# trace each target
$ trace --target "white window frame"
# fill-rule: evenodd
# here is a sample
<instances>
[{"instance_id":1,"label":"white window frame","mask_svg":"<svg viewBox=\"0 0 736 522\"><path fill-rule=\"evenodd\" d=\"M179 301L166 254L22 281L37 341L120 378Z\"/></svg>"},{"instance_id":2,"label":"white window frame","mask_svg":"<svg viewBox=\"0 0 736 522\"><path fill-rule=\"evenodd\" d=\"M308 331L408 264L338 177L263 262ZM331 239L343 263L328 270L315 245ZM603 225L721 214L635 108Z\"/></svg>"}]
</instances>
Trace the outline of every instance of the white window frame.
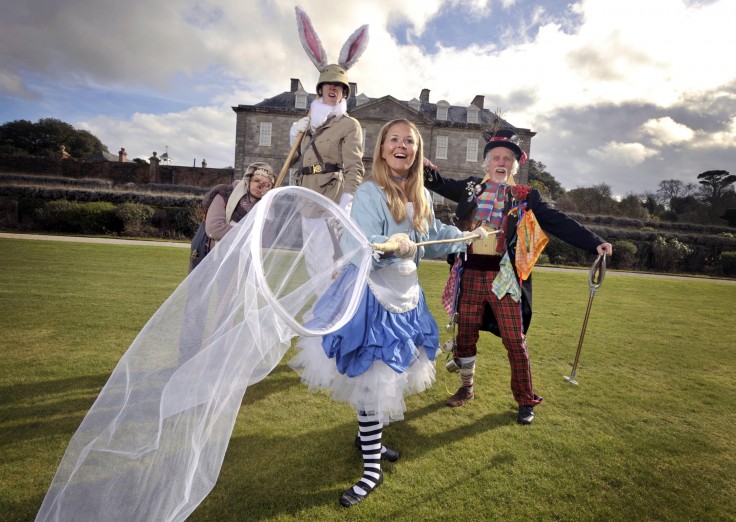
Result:
<instances>
[{"instance_id":1,"label":"white window frame","mask_svg":"<svg viewBox=\"0 0 736 522\"><path fill-rule=\"evenodd\" d=\"M479 140L476 138L467 138L466 158L466 162L478 162L478 152Z\"/></svg>"},{"instance_id":2,"label":"white window frame","mask_svg":"<svg viewBox=\"0 0 736 522\"><path fill-rule=\"evenodd\" d=\"M269 147L271 146L272 126L272 122L261 122L260 125L259 142L259 146L264 146Z\"/></svg>"},{"instance_id":3,"label":"white window frame","mask_svg":"<svg viewBox=\"0 0 736 522\"><path fill-rule=\"evenodd\" d=\"M437 119L440 121L447 121L448 112L448 107L447 105L443 105L437 104Z\"/></svg>"},{"instance_id":4,"label":"white window frame","mask_svg":"<svg viewBox=\"0 0 736 522\"><path fill-rule=\"evenodd\" d=\"M448 152L448 136L437 136L436 146L435 159L441 159L446 160Z\"/></svg>"},{"instance_id":5,"label":"white window frame","mask_svg":"<svg viewBox=\"0 0 736 522\"><path fill-rule=\"evenodd\" d=\"M414 98L408 102L409 106L416 111L420 110L421 103L419 99Z\"/></svg>"},{"instance_id":6,"label":"white window frame","mask_svg":"<svg viewBox=\"0 0 736 522\"><path fill-rule=\"evenodd\" d=\"M479 123L478 118L480 110L476 107L471 105L468 109L467 114L467 123L470 124L475 124Z\"/></svg>"},{"instance_id":7,"label":"white window frame","mask_svg":"<svg viewBox=\"0 0 736 522\"><path fill-rule=\"evenodd\" d=\"M307 106L307 101L308 97L306 93L297 93L295 97L295 108L298 109L305 109Z\"/></svg>"}]
</instances>

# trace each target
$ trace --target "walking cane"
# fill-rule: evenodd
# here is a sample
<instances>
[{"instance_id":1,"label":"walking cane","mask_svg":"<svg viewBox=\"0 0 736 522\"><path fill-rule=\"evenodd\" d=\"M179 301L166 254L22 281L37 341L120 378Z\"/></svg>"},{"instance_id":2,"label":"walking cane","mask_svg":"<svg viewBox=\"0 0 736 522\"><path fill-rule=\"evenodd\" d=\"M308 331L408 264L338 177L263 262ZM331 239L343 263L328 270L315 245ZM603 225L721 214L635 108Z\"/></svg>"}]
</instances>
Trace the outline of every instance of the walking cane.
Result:
<instances>
[{"instance_id":1,"label":"walking cane","mask_svg":"<svg viewBox=\"0 0 736 522\"><path fill-rule=\"evenodd\" d=\"M565 376L564 379L575 386L579 383L574 379L577 368L589 317L593 299L597 290L599 289L604 279L606 267L606 254L598 256L591 268L589 275L589 279L590 295L580 337L572 369L570 376Z\"/></svg>"}]
</instances>

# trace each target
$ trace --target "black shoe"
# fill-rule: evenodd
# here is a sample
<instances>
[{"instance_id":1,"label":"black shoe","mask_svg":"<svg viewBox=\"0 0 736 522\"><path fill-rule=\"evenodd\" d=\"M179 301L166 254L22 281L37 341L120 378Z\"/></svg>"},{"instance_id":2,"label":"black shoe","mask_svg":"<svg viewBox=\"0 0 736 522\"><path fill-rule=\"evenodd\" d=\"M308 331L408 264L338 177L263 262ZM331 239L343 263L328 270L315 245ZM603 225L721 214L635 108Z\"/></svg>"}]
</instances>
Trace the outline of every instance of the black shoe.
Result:
<instances>
[{"instance_id":1,"label":"black shoe","mask_svg":"<svg viewBox=\"0 0 736 522\"><path fill-rule=\"evenodd\" d=\"M535 417L534 412L534 406L519 406L519 409L517 417L517 423L524 425L528 425L532 423Z\"/></svg>"},{"instance_id":2,"label":"black shoe","mask_svg":"<svg viewBox=\"0 0 736 522\"><path fill-rule=\"evenodd\" d=\"M366 495L362 495L354 491L352 486L343 492L340 497L339 500L340 505L344 507L351 507L361 502L373 491L381 484L383 483L383 473L381 473L375 487L369 490L362 484L362 480L357 483L361 488L367 491Z\"/></svg>"},{"instance_id":3,"label":"black shoe","mask_svg":"<svg viewBox=\"0 0 736 522\"><path fill-rule=\"evenodd\" d=\"M384 445L381 447L385 449L384 452L382 448L381 460L387 461L392 463L398 461L400 457L400 452ZM358 435L355 438L355 448L361 449L360 439Z\"/></svg>"}]
</instances>

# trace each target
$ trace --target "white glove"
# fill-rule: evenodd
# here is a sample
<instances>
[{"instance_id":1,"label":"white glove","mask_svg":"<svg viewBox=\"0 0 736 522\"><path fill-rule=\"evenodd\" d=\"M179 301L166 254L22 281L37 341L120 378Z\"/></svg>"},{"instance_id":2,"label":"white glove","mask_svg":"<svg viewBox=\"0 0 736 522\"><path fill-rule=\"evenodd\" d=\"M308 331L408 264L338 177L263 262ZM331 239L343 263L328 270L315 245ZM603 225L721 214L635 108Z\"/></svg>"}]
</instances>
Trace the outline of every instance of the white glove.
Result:
<instances>
[{"instance_id":1,"label":"white glove","mask_svg":"<svg viewBox=\"0 0 736 522\"><path fill-rule=\"evenodd\" d=\"M303 117L292 124L289 134L290 136L290 144L292 147L295 142L298 135L307 131L309 127L310 120L309 117Z\"/></svg>"},{"instance_id":2,"label":"white glove","mask_svg":"<svg viewBox=\"0 0 736 522\"><path fill-rule=\"evenodd\" d=\"M490 235L489 232L482 227L479 227L474 230L469 232L463 232L463 236L466 238L466 242L469 246L472 243L477 240L484 240ZM473 237L478 236L480 237Z\"/></svg>"},{"instance_id":3,"label":"white glove","mask_svg":"<svg viewBox=\"0 0 736 522\"><path fill-rule=\"evenodd\" d=\"M306 132L309 127L310 119L307 115L296 122L294 124L295 129L297 133L301 133Z\"/></svg>"},{"instance_id":4,"label":"white glove","mask_svg":"<svg viewBox=\"0 0 736 522\"><path fill-rule=\"evenodd\" d=\"M398 257L405 258L413 258L415 255L417 250L417 246L415 242L411 241L406 233L398 233L389 237L388 240L390 242L396 242L399 244L399 248L394 252Z\"/></svg>"},{"instance_id":5,"label":"white glove","mask_svg":"<svg viewBox=\"0 0 736 522\"><path fill-rule=\"evenodd\" d=\"M339 206L345 210L349 215L351 210L353 198L353 194L347 193L343 193L340 199Z\"/></svg>"}]
</instances>

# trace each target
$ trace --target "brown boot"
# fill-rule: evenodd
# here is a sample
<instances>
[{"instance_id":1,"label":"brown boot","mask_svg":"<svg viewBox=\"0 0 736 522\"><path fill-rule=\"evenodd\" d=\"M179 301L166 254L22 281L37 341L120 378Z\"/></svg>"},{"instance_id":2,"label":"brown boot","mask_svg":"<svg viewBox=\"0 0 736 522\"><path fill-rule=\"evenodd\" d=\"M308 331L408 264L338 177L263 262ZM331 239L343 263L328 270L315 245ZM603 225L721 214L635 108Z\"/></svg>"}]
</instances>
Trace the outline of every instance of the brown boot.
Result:
<instances>
[{"instance_id":1,"label":"brown boot","mask_svg":"<svg viewBox=\"0 0 736 522\"><path fill-rule=\"evenodd\" d=\"M461 386L455 394L446 401L446 406L451 407L459 407L464 405L468 401L474 399L474 393L472 387L467 387Z\"/></svg>"}]
</instances>

